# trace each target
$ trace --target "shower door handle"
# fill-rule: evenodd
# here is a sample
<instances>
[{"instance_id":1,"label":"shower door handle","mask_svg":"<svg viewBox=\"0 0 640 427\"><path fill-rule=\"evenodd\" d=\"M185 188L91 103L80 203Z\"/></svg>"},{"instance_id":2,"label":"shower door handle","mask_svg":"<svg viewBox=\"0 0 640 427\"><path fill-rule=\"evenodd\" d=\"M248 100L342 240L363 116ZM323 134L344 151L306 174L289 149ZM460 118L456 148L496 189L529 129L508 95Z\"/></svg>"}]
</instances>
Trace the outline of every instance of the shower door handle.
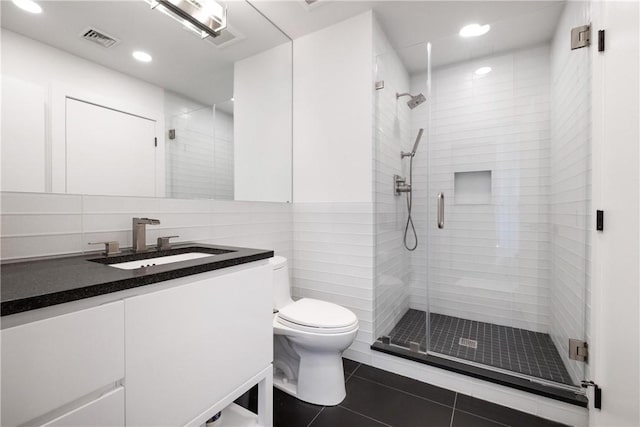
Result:
<instances>
[{"instance_id":1,"label":"shower door handle","mask_svg":"<svg viewBox=\"0 0 640 427\"><path fill-rule=\"evenodd\" d=\"M444 194L442 193L438 193L437 198L437 226L440 230L444 228Z\"/></svg>"}]
</instances>

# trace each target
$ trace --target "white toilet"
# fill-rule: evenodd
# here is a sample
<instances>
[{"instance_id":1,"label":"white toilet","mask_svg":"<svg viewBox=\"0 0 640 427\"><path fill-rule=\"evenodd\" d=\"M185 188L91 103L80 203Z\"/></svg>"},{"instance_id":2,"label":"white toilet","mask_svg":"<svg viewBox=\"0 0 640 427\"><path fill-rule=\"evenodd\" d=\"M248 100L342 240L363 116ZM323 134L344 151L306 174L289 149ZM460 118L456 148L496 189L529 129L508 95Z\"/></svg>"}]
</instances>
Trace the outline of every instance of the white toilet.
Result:
<instances>
[{"instance_id":1,"label":"white toilet","mask_svg":"<svg viewBox=\"0 0 640 427\"><path fill-rule=\"evenodd\" d=\"M342 359L342 352L350 346L355 338L359 327L356 315L346 308L327 302L308 298L304 298L294 302L291 298L287 259L277 256L270 259L273 270L274 310L273 324L274 330L274 386L279 389L304 401L319 405L331 406L339 404L346 397Z\"/></svg>"}]
</instances>

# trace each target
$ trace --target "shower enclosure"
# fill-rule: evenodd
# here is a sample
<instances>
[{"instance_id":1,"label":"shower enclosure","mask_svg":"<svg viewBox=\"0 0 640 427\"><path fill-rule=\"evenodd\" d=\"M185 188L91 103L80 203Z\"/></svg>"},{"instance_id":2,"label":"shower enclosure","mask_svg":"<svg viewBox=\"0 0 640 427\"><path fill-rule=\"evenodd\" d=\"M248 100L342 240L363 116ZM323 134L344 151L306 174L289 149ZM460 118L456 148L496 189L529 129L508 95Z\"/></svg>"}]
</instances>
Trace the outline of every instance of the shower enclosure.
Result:
<instances>
[{"instance_id":1,"label":"shower enclosure","mask_svg":"<svg viewBox=\"0 0 640 427\"><path fill-rule=\"evenodd\" d=\"M492 44L476 41L464 46L457 34L406 48L381 52L376 58L376 80L385 84L375 94L376 126L375 175L376 239L376 294L374 332L378 338L371 348L415 360L457 366L458 372L466 367L487 372L487 376L506 375L554 388L578 391L588 365L581 359L588 336L590 193L590 92L589 49L570 50L570 30L588 17L588 5L579 1L557 6L558 23L545 40L501 50ZM401 159L401 151L409 151L421 127L426 133L413 159L412 216L419 246L411 253L403 246L403 234L408 212L404 197L395 196L393 175L409 176L409 162ZM427 101L410 109L396 93L425 94ZM514 22L491 23L493 32Z\"/></svg>"}]
</instances>

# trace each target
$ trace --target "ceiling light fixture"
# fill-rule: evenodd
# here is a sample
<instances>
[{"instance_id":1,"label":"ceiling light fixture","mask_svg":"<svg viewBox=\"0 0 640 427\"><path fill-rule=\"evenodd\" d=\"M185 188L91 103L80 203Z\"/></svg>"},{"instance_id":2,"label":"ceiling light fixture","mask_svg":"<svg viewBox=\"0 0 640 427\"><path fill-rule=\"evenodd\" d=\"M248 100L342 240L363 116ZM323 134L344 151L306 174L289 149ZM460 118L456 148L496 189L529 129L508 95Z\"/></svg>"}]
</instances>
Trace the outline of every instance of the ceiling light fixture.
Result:
<instances>
[{"instance_id":1,"label":"ceiling light fixture","mask_svg":"<svg viewBox=\"0 0 640 427\"><path fill-rule=\"evenodd\" d=\"M23 10L34 14L38 14L42 12L42 9L40 5L39 5L35 2L31 0L12 0L13 4Z\"/></svg>"},{"instance_id":2,"label":"ceiling light fixture","mask_svg":"<svg viewBox=\"0 0 640 427\"><path fill-rule=\"evenodd\" d=\"M202 39L210 36L215 37L219 36L221 31L227 27L227 9L213 0L145 0L150 4L152 8L160 11L176 20L189 29L198 33Z\"/></svg>"},{"instance_id":3,"label":"ceiling light fixture","mask_svg":"<svg viewBox=\"0 0 640 427\"><path fill-rule=\"evenodd\" d=\"M485 67L481 67L476 70L475 69L475 74L478 75L485 75L492 71L492 68L487 66L483 66Z\"/></svg>"},{"instance_id":4,"label":"ceiling light fixture","mask_svg":"<svg viewBox=\"0 0 640 427\"><path fill-rule=\"evenodd\" d=\"M470 24L465 26L460 30L459 35L462 37L475 37L483 35L487 33L491 29L489 24L482 25L478 24Z\"/></svg>"},{"instance_id":5,"label":"ceiling light fixture","mask_svg":"<svg viewBox=\"0 0 640 427\"><path fill-rule=\"evenodd\" d=\"M152 56L149 54L145 52L141 51L135 51L131 54L135 59L141 62L147 63L152 61Z\"/></svg>"}]
</instances>

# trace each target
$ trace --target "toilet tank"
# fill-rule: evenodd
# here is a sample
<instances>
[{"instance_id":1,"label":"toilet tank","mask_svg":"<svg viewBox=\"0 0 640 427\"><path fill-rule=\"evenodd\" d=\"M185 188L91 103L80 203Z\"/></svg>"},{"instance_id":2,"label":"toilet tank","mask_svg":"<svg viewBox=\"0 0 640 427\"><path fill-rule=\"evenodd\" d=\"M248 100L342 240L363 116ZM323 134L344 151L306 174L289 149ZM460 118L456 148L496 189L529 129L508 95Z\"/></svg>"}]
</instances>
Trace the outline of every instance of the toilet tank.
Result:
<instances>
[{"instance_id":1,"label":"toilet tank","mask_svg":"<svg viewBox=\"0 0 640 427\"><path fill-rule=\"evenodd\" d=\"M289 275L286 258L279 256L275 256L269 260L273 270L272 276L273 284L273 308L278 310L294 302L291 298Z\"/></svg>"}]
</instances>

